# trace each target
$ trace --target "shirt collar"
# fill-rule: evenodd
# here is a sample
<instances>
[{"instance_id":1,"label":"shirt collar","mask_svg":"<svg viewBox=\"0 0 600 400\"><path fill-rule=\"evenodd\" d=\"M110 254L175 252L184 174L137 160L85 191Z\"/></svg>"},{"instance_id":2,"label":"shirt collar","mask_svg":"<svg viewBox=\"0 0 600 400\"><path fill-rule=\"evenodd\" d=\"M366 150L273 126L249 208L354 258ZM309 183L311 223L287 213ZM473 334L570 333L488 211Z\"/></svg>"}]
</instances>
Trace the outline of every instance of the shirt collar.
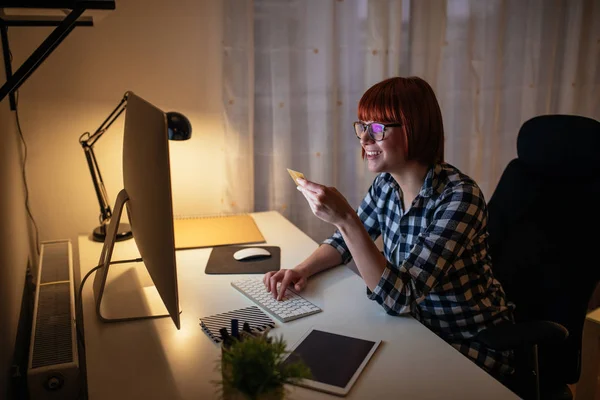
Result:
<instances>
[{"instance_id":1,"label":"shirt collar","mask_svg":"<svg viewBox=\"0 0 600 400\"><path fill-rule=\"evenodd\" d=\"M437 193L440 186L440 174L444 167L440 164L434 164L428 171L421 189L419 195L423 197L431 197L435 190ZM396 190L400 193L400 197L402 197L402 192L400 187L398 183L393 178L391 174L387 173L385 175L385 180Z\"/></svg>"},{"instance_id":2,"label":"shirt collar","mask_svg":"<svg viewBox=\"0 0 600 400\"><path fill-rule=\"evenodd\" d=\"M425 178L424 182L420 191L419 195L423 197L431 197L434 192L438 189L440 181L440 174L442 170L442 164L436 164L430 168Z\"/></svg>"}]
</instances>

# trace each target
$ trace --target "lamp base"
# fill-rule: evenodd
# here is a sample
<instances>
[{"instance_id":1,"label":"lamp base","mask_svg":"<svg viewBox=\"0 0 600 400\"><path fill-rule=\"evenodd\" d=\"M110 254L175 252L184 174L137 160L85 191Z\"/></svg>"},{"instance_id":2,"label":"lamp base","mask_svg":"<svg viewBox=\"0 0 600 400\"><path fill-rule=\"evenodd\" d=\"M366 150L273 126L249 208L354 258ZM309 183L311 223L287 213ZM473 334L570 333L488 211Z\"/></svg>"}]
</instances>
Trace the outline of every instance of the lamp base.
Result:
<instances>
[{"instance_id":1,"label":"lamp base","mask_svg":"<svg viewBox=\"0 0 600 400\"><path fill-rule=\"evenodd\" d=\"M116 240L117 242L126 240L131 239L133 235L129 224L123 223L119 223L118 230L116 236ZM106 231L107 225L102 225L95 228L93 232L93 240L99 242L104 242L106 237Z\"/></svg>"}]
</instances>

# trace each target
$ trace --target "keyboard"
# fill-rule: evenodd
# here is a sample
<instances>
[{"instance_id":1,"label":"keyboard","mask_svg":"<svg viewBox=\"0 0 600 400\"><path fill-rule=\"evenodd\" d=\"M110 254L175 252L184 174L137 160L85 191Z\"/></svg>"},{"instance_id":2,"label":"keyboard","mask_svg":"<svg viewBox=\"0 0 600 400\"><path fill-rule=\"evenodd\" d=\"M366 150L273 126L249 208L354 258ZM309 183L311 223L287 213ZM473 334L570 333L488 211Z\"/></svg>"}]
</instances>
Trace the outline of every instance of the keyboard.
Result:
<instances>
[{"instance_id":1,"label":"keyboard","mask_svg":"<svg viewBox=\"0 0 600 400\"><path fill-rule=\"evenodd\" d=\"M272 293L267 292L262 279L248 278L250 279L244 279L232 281L231 285L255 303L273 315L282 322L287 322L323 311L320 308L302 297L288 287L285 295L280 302L274 299Z\"/></svg>"}]
</instances>

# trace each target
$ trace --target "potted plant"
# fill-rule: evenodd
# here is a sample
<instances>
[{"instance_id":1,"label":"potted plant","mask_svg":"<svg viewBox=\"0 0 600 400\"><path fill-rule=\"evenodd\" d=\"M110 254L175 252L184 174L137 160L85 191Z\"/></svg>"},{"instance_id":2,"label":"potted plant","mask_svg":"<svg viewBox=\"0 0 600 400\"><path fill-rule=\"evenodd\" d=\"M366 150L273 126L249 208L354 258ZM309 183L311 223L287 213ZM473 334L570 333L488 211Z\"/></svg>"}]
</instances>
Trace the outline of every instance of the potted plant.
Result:
<instances>
[{"instance_id":1,"label":"potted plant","mask_svg":"<svg viewBox=\"0 0 600 400\"><path fill-rule=\"evenodd\" d=\"M224 399L247 400L279 400L285 397L284 383L294 383L300 380L311 376L309 368L300 360L292 362L284 362L285 357L288 353L285 342L282 337L273 339L264 335L246 335L222 347L222 355L220 365L222 381L216 382L222 386L222 394Z\"/></svg>"}]
</instances>

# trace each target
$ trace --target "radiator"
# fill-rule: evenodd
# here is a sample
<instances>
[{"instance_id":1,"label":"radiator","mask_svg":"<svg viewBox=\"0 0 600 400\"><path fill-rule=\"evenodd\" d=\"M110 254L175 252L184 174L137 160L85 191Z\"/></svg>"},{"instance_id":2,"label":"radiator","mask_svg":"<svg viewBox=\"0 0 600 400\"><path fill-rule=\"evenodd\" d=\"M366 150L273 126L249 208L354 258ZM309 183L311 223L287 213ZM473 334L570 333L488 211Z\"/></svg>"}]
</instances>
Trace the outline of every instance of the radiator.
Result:
<instances>
[{"instance_id":1,"label":"radiator","mask_svg":"<svg viewBox=\"0 0 600 400\"><path fill-rule=\"evenodd\" d=\"M71 242L67 240L42 242L38 271L27 376L29 395L31 400L46 399L76 399L80 388L78 351L75 324L75 310Z\"/></svg>"}]
</instances>

